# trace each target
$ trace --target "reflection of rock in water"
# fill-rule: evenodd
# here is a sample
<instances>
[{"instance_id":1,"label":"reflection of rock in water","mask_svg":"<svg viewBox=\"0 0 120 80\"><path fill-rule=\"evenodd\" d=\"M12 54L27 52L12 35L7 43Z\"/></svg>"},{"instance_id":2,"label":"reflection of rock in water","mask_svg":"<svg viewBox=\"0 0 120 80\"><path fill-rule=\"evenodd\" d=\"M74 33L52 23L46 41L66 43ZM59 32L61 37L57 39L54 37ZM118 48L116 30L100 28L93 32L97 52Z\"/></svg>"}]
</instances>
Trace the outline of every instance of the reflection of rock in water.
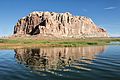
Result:
<instances>
[{"instance_id":1,"label":"reflection of rock in water","mask_svg":"<svg viewBox=\"0 0 120 80\"><path fill-rule=\"evenodd\" d=\"M70 66L70 64L75 62L76 61L81 61L87 63L91 63L91 60L95 59L95 55L99 53L104 51L106 47L107 46L89 46L87 47L73 47L57 48L48 48L32 49L15 49L15 53L16 53L15 55L17 59L20 63L22 63L26 65L32 69L39 70L53 69L57 69L62 68L66 66Z\"/></svg>"}]
</instances>

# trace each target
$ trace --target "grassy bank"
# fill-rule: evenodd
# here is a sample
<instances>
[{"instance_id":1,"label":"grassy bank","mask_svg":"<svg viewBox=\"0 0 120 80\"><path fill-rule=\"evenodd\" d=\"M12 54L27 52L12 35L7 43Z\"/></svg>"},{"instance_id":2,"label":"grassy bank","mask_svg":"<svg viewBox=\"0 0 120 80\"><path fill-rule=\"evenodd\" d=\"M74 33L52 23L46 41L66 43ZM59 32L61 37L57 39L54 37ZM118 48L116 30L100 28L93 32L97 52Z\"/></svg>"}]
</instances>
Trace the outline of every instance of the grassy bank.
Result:
<instances>
[{"instance_id":1,"label":"grassy bank","mask_svg":"<svg viewBox=\"0 0 120 80\"><path fill-rule=\"evenodd\" d=\"M80 46L95 45L105 45L111 42L112 41L120 41L120 38L93 38L79 39L72 39L74 38L68 39L38 39L24 38L16 38L12 39L0 39L0 49L4 49L8 48L6 49L12 48L16 48L31 47L75 47Z\"/></svg>"}]
</instances>

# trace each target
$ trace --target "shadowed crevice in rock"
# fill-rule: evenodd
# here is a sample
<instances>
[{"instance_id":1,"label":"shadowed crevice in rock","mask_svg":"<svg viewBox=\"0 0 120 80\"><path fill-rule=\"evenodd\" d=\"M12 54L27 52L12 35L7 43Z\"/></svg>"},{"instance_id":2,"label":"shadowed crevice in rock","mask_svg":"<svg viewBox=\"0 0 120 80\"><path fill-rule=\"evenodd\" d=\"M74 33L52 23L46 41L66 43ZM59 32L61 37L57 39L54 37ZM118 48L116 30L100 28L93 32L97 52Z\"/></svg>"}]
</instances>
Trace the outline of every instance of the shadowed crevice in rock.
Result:
<instances>
[{"instance_id":1,"label":"shadowed crevice in rock","mask_svg":"<svg viewBox=\"0 0 120 80\"><path fill-rule=\"evenodd\" d=\"M38 25L42 26L46 26L46 20L43 21Z\"/></svg>"},{"instance_id":2,"label":"shadowed crevice in rock","mask_svg":"<svg viewBox=\"0 0 120 80\"><path fill-rule=\"evenodd\" d=\"M36 35L40 33L39 25L37 25L30 33L30 35Z\"/></svg>"}]
</instances>

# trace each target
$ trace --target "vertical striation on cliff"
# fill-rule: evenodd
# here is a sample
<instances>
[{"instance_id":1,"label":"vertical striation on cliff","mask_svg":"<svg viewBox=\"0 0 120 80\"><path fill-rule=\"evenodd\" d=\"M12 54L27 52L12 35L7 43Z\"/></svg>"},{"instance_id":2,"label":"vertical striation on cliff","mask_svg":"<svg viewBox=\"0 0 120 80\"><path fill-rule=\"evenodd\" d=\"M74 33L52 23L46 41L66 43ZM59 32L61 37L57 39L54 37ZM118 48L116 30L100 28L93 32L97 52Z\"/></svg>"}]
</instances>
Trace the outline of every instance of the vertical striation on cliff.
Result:
<instances>
[{"instance_id":1,"label":"vertical striation on cliff","mask_svg":"<svg viewBox=\"0 0 120 80\"><path fill-rule=\"evenodd\" d=\"M14 28L14 35L18 36L22 35L21 36L29 35L33 36L32 35L44 36L61 37L73 37L77 38L86 37L108 37L108 36L107 32L103 29L97 26L90 18L83 16L74 16L68 12L64 13L47 12L33 12L31 13L27 16L20 19L17 23Z\"/></svg>"}]
</instances>

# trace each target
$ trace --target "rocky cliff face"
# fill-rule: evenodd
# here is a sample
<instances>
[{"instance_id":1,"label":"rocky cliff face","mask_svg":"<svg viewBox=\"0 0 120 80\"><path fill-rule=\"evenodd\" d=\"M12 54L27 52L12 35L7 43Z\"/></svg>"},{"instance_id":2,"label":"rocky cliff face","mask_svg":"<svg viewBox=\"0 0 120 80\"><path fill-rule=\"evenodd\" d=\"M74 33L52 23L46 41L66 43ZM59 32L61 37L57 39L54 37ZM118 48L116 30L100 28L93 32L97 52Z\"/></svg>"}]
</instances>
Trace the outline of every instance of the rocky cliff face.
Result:
<instances>
[{"instance_id":1,"label":"rocky cliff face","mask_svg":"<svg viewBox=\"0 0 120 80\"><path fill-rule=\"evenodd\" d=\"M31 13L27 16L23 18L18 21L14 28L14 35L19 36L25 35L29 35L33 36L32 35L44 36L61 37L74 37L78 38L85 37L108 37L108 35L106 31L104 29L100 28L94 24L94 22L89 18L82 16L74 16L68 12L64 13L47 12L33 12Z\"/></svg>"}]
</instances>

